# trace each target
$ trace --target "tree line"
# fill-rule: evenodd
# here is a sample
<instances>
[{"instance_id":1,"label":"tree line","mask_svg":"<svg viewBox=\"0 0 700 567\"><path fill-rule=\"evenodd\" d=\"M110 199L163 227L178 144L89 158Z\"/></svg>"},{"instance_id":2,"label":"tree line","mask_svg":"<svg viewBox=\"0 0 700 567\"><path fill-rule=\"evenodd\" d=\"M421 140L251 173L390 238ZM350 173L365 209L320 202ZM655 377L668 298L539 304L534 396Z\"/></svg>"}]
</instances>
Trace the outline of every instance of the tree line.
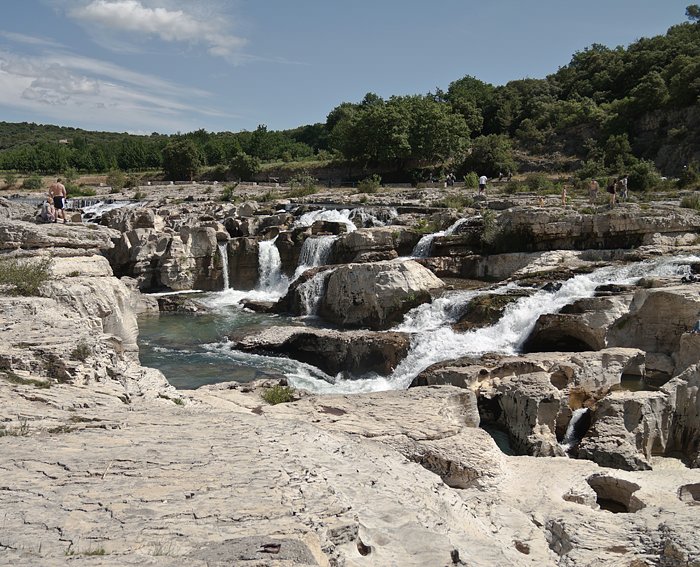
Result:
<instances>
[{"instance_id":1,"label":"tree line","mask_svg":"<svg viewBox=\"0 0 700 567\"><path fill-rule=\"evenodd\" d=\"M475 169L490 176L517 168L516 155L554 154L574 157L583 174L593 176L615 171L660 169L671 175L680 173L700 156L700 7L691 4L686 11L688 21L671 27L664 35L641 39L624 48L595 44L573 55L570 63L543 79L519 79L497 87L469 75L452 82L447 89L421 95L382 98L370 92L359 102L342 102L327 115L325 122L282 131L271 131L263 124L253 131L212 133L202 130L184 134L139 136L27 124L0 123L0 170L52 173L70 169L93 172L163 169L170 178L185 179L195 177L205 166L211 177L253 178L264 162L288 162L311 159L353 163L368 171L382 171L399 178L414 180L444 167L461 174Z\"/></svg>"}]
</instances>

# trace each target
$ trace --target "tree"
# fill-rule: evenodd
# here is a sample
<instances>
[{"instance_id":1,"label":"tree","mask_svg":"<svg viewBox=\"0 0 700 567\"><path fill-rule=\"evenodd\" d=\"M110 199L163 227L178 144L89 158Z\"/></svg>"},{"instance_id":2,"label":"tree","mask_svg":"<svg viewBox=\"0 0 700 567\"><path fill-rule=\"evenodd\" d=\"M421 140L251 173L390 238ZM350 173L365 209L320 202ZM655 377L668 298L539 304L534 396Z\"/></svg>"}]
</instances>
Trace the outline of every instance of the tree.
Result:
<instances>
[{"instance_id":1,"label":"tree","mask_svg":"<svg viewBox=\"0 0 700 567\"><path fill-rule=\"evenodd\" d=\"M700 22L700 6L696 4L690 5L686 8L686 17L690 20L694 22Z\"/></svg>"},{"instance_id":2,"label":"tree","mask_svg":"<svg viewBox=\"0 0 700 567\"><path fill-rule=\"evenodd\" d=\"M483 175L494 177L500 173L513 172L516 170L516 164L512 152L512 147L510 139L504 135L491 134L486 136L481 136L474 139L472 144L471 153L465 161L463 169L466 171L475 171Z\"/></svg>"},{"instance_id":3,"label":"tree","mask_svg":"<svg viewBox=\"0 0 700 567\"><path fill-rule=\"evenodd\" d=\"M244 152L241 152L232 158L229 168L231 173L231 174L241 180L250 180L261 170L261 164L259 159L254 156L250 156Z\"/></svg>"},{"instance_id":4,"label":"tree","mask_svg":"<svg viewBox=\"0 0 700 567\"><path fill-rule=\"evenodd\" d=\"M195 143L191 140L186 139L170 142L163 150L163 167L166 177L175 180L186 180L191 181L197 173L202 164L202 158L199 150Z\"/></svg>"}]
</instances>

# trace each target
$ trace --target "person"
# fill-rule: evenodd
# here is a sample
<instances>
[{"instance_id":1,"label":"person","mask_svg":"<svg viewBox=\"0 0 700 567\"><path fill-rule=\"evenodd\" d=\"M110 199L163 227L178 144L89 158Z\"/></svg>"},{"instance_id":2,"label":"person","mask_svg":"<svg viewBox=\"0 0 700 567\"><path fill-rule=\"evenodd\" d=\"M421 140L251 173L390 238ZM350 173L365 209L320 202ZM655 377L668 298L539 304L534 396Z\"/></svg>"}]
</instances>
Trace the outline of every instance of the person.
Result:
<instances>
[{"instance_id":1,"label":"person","mask_svg":"<svg viewBox=\"0 0 700 567\"><path fill-rule=\"evenodd\" d=\"M64 224L67 222L64 211L66 198L67 195L65 187L61 182L59 177L54 184L53 182L49 188L49 196L53 201L54 208L56 209L56 218L62 218Z\"/></svg>"},{"instance_id":2,"label":"person","mask_svg":"<svg viewBox=\"0 0 700 567\"><path fill-rule=\"evenodd\" d=\"M567 191L566 186L564 186L562 187L561 198L561 203L563 207L565 207L567 203Z\"/></svg>"},{"instance_id":3,"label":"person","mask_svg":"<svg viewBox=\"0 0 700 567\"><path fill-rule=\"evenodd\" d=\"M589 201L592 205L596 203L599 189L599 184L596 179L592 179L589 186Z\"/></svg>"},{"instance_id":4,"label":"person","mask_svg":"<svg viewBox=\"0 0 700 567\"><path fill-rule=\"evenodd\" d=\"M512 178L512 172L509 168L507 171L507 181L510 182L511 182Z\"/></svg>"},{"instance_id":5,"label":"person","mask_svg":"<svg viewBox=\"0 0 700 567\"><path fill-rule=\"evenodd\" d=\"M621 201L626 201L628 188L627 185L628 181L628 177L625 173L625 175L621 176L619 180L619 193Z\"/></svg>"},{"instance_id":6,"label":"person","mask_svg":"<svg viewBox=\"0 0 700 567\"><path fill-rule=\"evenodd\" d=\"M616 193L617 181L613 180L607 185L606 191L610 194L610 208L613 208L615 206L616 198Z\"/></svg>"},{"instance_id":7,"label":"person","mask_svg":"<svg viewBox=\"0 0 700 567\"><path fill-rule=\"evenodd\" d=\"M483 175L479 177L479 187L478 191L479 195L486 193L487 176Z\"/></svg>"},{"instance_id":8,"label":"person","mask_svg":"<svg viewBox=\"0 0 700 567\"><path fill-rule=\"evenodd\" d=\"M40 220L44 222L56 222L55 217L55 209L51 197L47 197L47 198L42 204L40 212Z\"/></svg>"}]
</instances>

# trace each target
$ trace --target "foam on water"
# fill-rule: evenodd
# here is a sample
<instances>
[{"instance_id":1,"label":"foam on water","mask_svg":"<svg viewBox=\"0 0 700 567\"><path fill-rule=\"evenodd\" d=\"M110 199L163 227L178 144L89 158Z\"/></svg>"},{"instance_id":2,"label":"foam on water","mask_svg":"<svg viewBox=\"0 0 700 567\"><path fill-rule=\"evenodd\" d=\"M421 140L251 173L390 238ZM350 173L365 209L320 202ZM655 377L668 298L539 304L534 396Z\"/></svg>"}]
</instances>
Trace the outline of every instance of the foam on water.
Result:
<instances>
[{"instance_id":1,"label":"foam on water","mask_svg":"<svg viewBox=\"0 0 700 567\"><path fill-rule=\"evenodd\" d=\"M313 211L304 214L295 222L294 226L299 227L306 227L310 226L315 222L320 220L345 224L348 232L355 231L357 228L354 223L350 220L351 210L347 209L338 210L333 209Z\"/></svg>"}]
</instances>

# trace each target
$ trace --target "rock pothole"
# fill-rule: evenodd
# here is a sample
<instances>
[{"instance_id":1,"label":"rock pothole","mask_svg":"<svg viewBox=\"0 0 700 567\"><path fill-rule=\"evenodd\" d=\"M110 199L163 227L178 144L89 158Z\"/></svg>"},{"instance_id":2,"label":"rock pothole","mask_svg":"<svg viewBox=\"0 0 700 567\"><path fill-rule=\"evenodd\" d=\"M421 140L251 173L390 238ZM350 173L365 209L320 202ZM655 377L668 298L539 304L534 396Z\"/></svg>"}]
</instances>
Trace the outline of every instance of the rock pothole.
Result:
<instances>
[{"instance_id":1,"label":"rock pothole","mask_svg":"<svg viewBox=\"0 0 700 567\"><path fill-rule=\"evenodd\" d=\"M636 512L645 507L644 503L633 494L641 488L638 484L615 477L602 474L598 474L588 477L587 482L597 495L596 501L601 510L606 510L613 513L631 513Z\"/></svg>"}]
</instances>

